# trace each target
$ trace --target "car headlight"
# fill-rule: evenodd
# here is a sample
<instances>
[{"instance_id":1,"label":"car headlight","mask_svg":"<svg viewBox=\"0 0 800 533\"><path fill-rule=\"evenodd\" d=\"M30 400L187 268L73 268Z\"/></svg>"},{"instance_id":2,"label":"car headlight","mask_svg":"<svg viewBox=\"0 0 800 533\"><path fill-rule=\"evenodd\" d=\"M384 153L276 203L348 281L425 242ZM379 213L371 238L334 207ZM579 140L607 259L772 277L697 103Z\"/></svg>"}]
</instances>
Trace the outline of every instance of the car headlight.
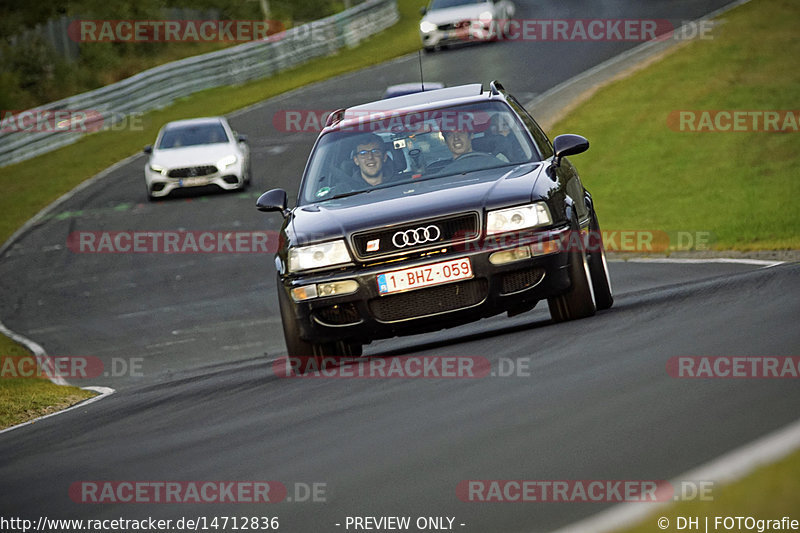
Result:
<instances>
[{"instance_id":1,"label":"car headlight","mask_svg":"<svg viewBox=\"0 0 800 533\"><path fill-rule=\"evenodd\" d=\"M437 30L437 25L429 21L422 21L420 24L420 31L423 33L429 33L433 32Z\"/></svg>"},{"instance_id":2,"label":"car headlight","mask_svg":"<svg viewBox=\"0 0 800 533\"><path fill-rule=\"evenodd\" d=\"M487 235L495 234L548 225L552 223L552 218L546 204L542 202L511 208L491 211L487 213Z\"/></svg>"},{"instance_id":3,"label":"car headlight","mask_svg":"<svg viewBox=\"0 0 800 533\"><path fill-rule=\"evenodd\" d=\"M157 173L162 175L166 175L166 169L162 167L159 165L158 165L153 164L149 165L149 168L152 172Z\"/></svg>"},{"instance_id":4,"label":"car headlight","mask_svg":"<svg viewBox=\"0 0 800 533\"><path fill-rule=\"evenodd\" d=\"M225 157L217 162L217 166L220 171L224 170L227 167L236 163L238 158L234 155L230 155Z\"/></svg>"},{"instance_id":5,"label":"car headlight","mask_svg":"<svg viewBox=\"0 0 800 533\"><path fill-rule=\"evenodd\" d=\"M343 240L338 240L319 244L290 248L288 256L288 269L293 272L312 269L322 268L347 263L353 261Z\"/></svg>"}]
</instances>

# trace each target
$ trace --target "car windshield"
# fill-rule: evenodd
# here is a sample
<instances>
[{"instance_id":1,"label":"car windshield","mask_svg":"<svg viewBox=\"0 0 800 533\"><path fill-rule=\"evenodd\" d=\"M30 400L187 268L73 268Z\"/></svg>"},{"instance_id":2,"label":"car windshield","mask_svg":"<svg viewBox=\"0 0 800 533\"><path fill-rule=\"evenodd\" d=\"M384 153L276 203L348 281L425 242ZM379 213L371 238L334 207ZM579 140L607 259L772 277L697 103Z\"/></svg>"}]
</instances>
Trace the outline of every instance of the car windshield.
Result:
<instances>
[{"instance_id":1,"label":"car windshield","mask_svg":"<svg viewBox=\"0 0 800 533\"><path fill-rule=\"evenodd\" d=\"M438 9L442 9L466 5L486 3L487 0L433 0L430 6L430 10Z\"/></svg>"},{"instance_id":2,"label":"car windshield","mask_svg":"<svg viewBox=\"0 0 800 533\"><path fill-rule=\"evenodd\" d=\"M163 133L158 146L159 149L167 149L191 146L229 142L228 136L222 124L218 123L207 123L203 124L188 125L168 127Z\"/></svg>"},{"instance_id":3,"label":"car windshield","mask_svg":"<svg viewBox=\"0 0 800 533\"><path fill-rule=\"evenodd\" d=\"M500 102L482 102L442 109L413 112L388 111L354 116L357 120L346 124L339 130L325 134L318 142L310 158L299 199L301 204L314 203L422 180L437 179L540 160L526 131L507 104Z\"/></svg>"}]
</instances>

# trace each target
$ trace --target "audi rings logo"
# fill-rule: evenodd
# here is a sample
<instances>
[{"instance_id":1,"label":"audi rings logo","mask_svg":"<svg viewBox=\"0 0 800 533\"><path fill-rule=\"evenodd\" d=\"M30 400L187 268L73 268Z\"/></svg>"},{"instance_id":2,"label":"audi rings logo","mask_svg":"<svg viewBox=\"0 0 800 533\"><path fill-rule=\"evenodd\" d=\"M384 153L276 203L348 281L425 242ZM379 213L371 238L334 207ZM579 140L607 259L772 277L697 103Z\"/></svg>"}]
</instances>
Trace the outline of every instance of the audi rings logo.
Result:
<instances>
[{"instance_id":1,"label":"audi rings logo","mask_svg":"<svg viewBox=\"0 0 800 533\"><path fill-rule=\"evenodd\" d=\"M408 230L396 232L393 236L392 241L396 248L401 248L421 244L429 242L433 242L439 239L441 235L440 229L434 225Z\"/></svg>"}]
</instances>

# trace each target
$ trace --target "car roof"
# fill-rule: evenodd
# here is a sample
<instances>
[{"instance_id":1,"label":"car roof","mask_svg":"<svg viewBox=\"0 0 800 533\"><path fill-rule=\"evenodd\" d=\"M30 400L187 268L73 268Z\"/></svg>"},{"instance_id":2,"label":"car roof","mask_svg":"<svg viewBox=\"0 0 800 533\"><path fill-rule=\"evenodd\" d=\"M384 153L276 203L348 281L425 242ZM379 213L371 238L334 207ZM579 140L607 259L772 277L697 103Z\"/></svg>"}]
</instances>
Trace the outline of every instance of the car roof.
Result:
<instances>
[{"instance_id":1,"label":"car roof","mask_svg":"<svg viewBox=\"0 0 800 533\"><path fill-rule=\"evenodd\" d=\"M425 105L436 107L449 100L475 97L479 97L483 92L482 84L476 83L415 93L358 105L346 109L345 117L352 114L362 116L366 112L377 111L377 112L397 110L399 108L405 109Z\"/></svg>"},{"instance_id":2,"label":"car roof","mask_svg":"<svg viewBox=\"0 0 800 533\"><path fill-rule=\"evenodd\" d=\"M334 130L347 128L363 120L367 117L399 112L405 113L430 109L438 109L455 105L488 100L494 97L501 98L501 93L494 89L495 83L497 87L502 88L501 84L493 82L493 91L484 92L482 84L478 83L452 87L416 93L367 103L345 109L337 110L329 116L328 123L322 133Z\"/></svg>"}]
</instances>

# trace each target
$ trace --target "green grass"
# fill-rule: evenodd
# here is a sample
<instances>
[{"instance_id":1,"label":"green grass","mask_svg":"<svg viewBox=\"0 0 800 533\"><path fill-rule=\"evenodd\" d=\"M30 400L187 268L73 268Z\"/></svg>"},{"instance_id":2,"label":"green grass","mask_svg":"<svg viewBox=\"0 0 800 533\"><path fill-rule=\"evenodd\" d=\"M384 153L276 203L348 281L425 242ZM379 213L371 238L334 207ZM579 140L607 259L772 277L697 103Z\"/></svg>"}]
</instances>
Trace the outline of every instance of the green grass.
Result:
<instances>
[{"instance_id":1,"label":"green grass","mask_svg":"<svg viewBox=\"0 0 800 533\"><path fill-rule=\"evenodd\" d=\"M589 152L572 158L597 203L603 228L675 231L712 231L715 248L743 250L800 249L800 219L794 212L796 199L800 194L797 151L800 133L732 132L683 132L671 130L666 119L673 110L797 110L800 76L796 60L800 53L796 22L800 19L800 3L793 0L755 0L726 14L724 23L712 30L713 39L692 42L632 76L601 89L551 129L551 134L570 132L583 134L592 142Z\"/></svg>"},{"instance_id":2,"label":"green grass","mask_svg":"<svg viewBox=\"0 0 800 533\"><path fill-rule=\"evenodd\" d=\"M677 517L695 517L699 518L700 531L704 531L705 517L709 517L709 531L714 531L714 517L739 516L773 520L786 516L800 521L797 511L800 507L800 452L796 452L782 460L762 468L734 483L713 488L710 501L693 500L674 504L667 508L657 512L634 527L622 530L618 533L651 533L662 530L657 527L657 520L662 517L666 517L671 525L664 531L677 531ZM717 531L725 531L721 524ZM737 527L732 531L740 531Z\"/></svg>"},{"instance_id":3,"label":"green grass","mask_svg":"<svg viewBox=\"0 0 800 533\"><path fill-rule=\"evenodd\" d=\"M46 379L38 378L10 378L0 376L0 430L65 408L96 395L94 392L82 390L76 387L55 385ZM32 357L30 353L23 347L4 336L0 334L0 359L7 357Z\"/></svg>"},{"instance_id":4,"label":"green grass","mask_svg":"<svg viewBox=\"0 0 800 533\"><path fill-rule=\"evenodd\" d=\"M391 28L364 41L355 48L341 51L335 55L317 59L269 78L233 87L221 87L200 92L180 100L167 108L144 115L142 131L102 132L87 136L75 144L15 165L0 168L0 184L5 192L0 198L0 242L5 242L18 228L39 211L83 181L122 159L139 151L144 145L152 143L160 127L167 122L183 118L212 115L222 115L305 85L375 64L418 50L421 46L418 34L419 8L426 4L426 0L398 0L401 20Z\"/></svg>"}]
</instances>

